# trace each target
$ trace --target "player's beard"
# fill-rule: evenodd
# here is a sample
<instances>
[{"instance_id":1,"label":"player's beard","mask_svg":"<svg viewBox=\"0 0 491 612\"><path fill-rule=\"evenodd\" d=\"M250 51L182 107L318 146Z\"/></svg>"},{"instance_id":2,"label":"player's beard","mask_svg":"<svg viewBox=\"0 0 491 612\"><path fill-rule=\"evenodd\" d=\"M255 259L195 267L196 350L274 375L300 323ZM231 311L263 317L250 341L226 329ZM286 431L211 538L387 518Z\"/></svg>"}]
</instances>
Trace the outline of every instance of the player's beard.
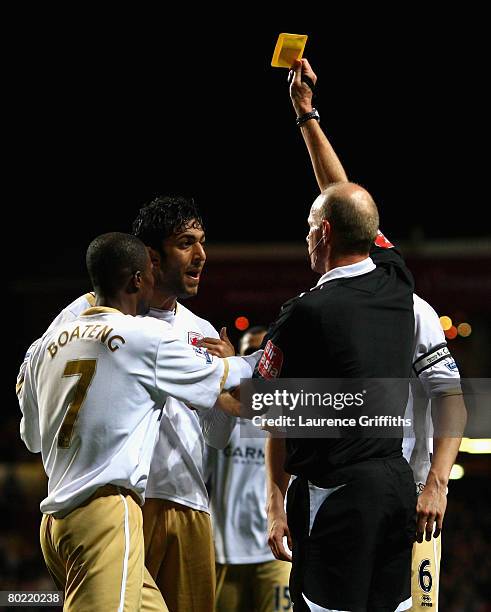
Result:
<instances>
[{"instance_id":1,"label":"player's beard","mask_svg":"<svg viewBox=\"0 0 491 612\"><path fill-rule=\"evenodd\" d=\"M156 308L160 308L163 302L167 301L174 298L180 301L186 300L197 295L199 286L199 282L192 285L187 285L183 274L174 274L171 276L168 274L163 276L163 278L159 278L155 288L155 293L151 305Z\"/></svg>"},{"instance_id":2,"label":"player's beard","mask_svg":"<svg viewBox=\"0 0 491 612\"><path fill-rule=\"evenodd\" d=\"M199 283L194 286L188 288L184 283L182 287L176 295L177 299L182 301L196 296L198 292L199 287Z\"/></svg>"}]
</instances>

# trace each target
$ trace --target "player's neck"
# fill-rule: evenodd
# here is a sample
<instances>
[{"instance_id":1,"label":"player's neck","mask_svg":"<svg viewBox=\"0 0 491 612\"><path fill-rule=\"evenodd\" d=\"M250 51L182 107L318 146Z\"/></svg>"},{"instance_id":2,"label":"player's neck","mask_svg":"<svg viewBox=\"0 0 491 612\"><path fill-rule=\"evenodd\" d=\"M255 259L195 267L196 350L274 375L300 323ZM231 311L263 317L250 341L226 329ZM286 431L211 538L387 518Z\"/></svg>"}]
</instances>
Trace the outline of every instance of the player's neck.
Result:
<instances>
[{"instance_id":1,"label":"player's neck","mask_svg":"<svg viewBox=\"0 0 491 612\"><path fill-rule=\"evenodd\" d=\"M159 291L155 289L154 295L150 304L151 308L156 308L154 309L173 311L176 307L177 299L175 295L166 295Z\"/></svg>"},{"instance_id":2,"label":"player's neck","mask_svg":"<svg viewBox=\"0 0 491 612\"><path fill-rule=\"evenodd\" d=\"M123 314L131 315L136 317L137 311L137 305L136 300L131 297L123 296L118 295L109 297L96 294L96 298L95 305L109 308L113 308L119 311Z\"/></svg>"}]
</instances>

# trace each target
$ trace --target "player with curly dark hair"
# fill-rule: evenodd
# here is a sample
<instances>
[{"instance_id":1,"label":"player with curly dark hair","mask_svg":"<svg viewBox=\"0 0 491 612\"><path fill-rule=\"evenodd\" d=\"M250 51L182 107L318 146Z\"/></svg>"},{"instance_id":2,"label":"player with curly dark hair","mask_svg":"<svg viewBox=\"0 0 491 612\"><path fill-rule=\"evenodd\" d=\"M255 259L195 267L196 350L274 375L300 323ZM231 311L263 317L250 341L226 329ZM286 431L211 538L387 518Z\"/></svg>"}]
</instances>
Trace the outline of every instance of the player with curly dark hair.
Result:
<instances>
[{"instance_id":1,"label":"player with curly dark hair","mask_svg":"<svg viewBox=\"0 0 491 612\"><path fill-rule=\"evenodd\" d=\"M215 597L215 560L208 500L203 469L203 457L205 442L216 448L225 448L236 420L216 410L203 417L198 411L184 410L182 402L169 397L162 415L158 441L152 458L143 509L146 566L159 587L169 608L176 612L213 612ZM194 346L205 362L211 366L215 356L226 357L234 354L234 350L226 335L225 327L219 334L209 322L200 318L182 305L181 301L197 294L201 275L206 259L204 247L205 237L203 220L193 200L182 197L159 196L141 208L133 224L133 232L146 246L152 262L155 285L149 316L168 322L180 339ZM87 294L76 300L63 311L52 325L74 318L91 305L93 295ZM205 347L199 342L206 337Z\"/></svg>"}]
</instances>

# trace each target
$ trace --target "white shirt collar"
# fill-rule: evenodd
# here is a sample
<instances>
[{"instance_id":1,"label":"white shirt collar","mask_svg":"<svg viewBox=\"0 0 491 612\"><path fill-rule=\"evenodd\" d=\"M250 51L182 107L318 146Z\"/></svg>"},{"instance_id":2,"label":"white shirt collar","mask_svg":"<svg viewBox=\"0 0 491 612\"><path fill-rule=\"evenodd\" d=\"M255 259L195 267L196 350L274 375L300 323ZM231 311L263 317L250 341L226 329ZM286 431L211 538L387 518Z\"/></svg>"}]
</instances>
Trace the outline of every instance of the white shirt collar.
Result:
<instances>
[{"instance_id":1,"label":"white shirt collar","mask_svg":"<svg viewBox=\"0 0 491 612\"><path fill-rule=\"evenodd\" d=\"M175 317L175 313L174 309L172 310L163 310L155 308L151 308L147 314L147 315L157 319L169 322L173 321Z\"/></svg>"},{"instance_id":2,"label":"white shirt collar","mask_svg":"<svg viewBox=\"0 0 491 612\"><path fill-rule=\"evenodd\" d=\"M341 266L333 269L324 274L319 280L316 286L318 286L326 282L339 278L345 278L358 276L372 271L377 267L369 256L365 259L351 265Z\"/></svg>"}]
</instances>

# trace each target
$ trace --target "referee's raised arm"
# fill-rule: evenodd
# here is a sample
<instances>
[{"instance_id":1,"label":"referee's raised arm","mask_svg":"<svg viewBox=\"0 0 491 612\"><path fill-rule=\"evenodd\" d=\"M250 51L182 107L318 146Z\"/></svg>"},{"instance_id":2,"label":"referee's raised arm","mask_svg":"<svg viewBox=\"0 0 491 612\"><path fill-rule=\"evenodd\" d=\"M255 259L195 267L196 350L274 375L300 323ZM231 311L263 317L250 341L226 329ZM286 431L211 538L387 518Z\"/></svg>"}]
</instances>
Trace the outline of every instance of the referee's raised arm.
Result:
<instances>
[{"instance_id":1,"label":"referee's raised arm","mask_svg":"<svg viewBox=\"0 0 491 612\"><path fill-rule=\"evenodd\" d=\"M319 124L320 119L319 114L313 107L313 92L311 88L305 81L305 77L315 86L317 77L306 59L296 61L289 75L290 85L290 97L297 116L297 121L309 153L319 188L321 192L334 182L345 182L349 180L337 155Z\"/></svg>"}]
</instances>

